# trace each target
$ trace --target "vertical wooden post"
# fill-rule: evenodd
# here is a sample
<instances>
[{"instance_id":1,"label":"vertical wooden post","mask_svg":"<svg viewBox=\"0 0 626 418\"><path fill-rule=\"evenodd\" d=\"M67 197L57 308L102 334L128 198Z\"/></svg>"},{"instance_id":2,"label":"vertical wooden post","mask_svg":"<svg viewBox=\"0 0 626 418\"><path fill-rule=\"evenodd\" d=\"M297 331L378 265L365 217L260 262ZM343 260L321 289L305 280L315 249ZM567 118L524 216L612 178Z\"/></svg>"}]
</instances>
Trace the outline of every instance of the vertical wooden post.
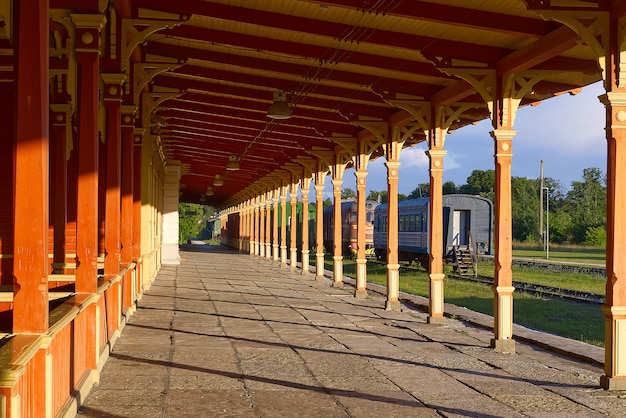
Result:
<instances>
[{"instance_id":1,"label":"vertical wooden post","mask_svg":"<svg viewBox=\"0 0 626 418\"><path fill-rule=\"evenodd\" d=\"M443 148L446 132L441 126L442 122L438 116L439 108L431 108L431 114L429 132L429 148L427 152L430 162L429 172L430 176L429 239L430 243L429 270L429 311L428 322L435 324L445 324L444 311L444 293L443 252L444 248L443 231L443 192L442 188L444 165L443 160L446 152Z\"/></svg>"},{"instance_id":2,"label":"vertical wooden post","mask_svg":"<svg viewBox=\"0 0 626 418\"><path fill-rule=\"evenodd\" d=\"M265 257L268 261L272 259L272 247L271 243L272 223L272 192L267 190L264 194L266 201L266 205L265 238Z\"/></svg>"},{"instance_id":3,"label":"vertical wooden post","mask_svg":"<svg viewBox=\"0 0 626 418\"><path fill-rule=\"evenodd\" d=\"M133 210L133 190L134 182L133 159L133 131L135 106L122 106L122 137L121 198L121 252L120 257L122 265L127 265L131 263L133 258L132 253Z\"/></svg>"},{"instance_id":4,"label":"vertical wooden post","mask_svg":"<svg viewBox=\"0 0 626 418\"><path fill-rule=\"evenodd\" d=\"M301 180L302 212L302 248L301 252L302 256L301 262L303 276L309 273L309 212L308 208L309 206L309 195L311 179L307 173Z\"/></svg>"},{"instance_id":5,"label":"vertical wooden post","mask_svg":"<svg viewBox=\"0 0 626 418\"><path fill-rule=\"evenodd\" d=\"M98 225L98 120L99 94L99 47L100 31L104 23L104 17L100 15L88 15L72 14L72 19L76 26L77 34L77 43L76 47L79 75L79 97L80 109L78 126L79 150L77 196L76 281L76 292L95 293L97 289Z\"/></svg>"},{"instance_id":6,"label":"vertical wooden post","mask_svg":"<svg viewBox=\"0 0 626 418\"><path fill-rule=\"evenodd\" d=\"M67 228L68 190L67 184L68 180L67 170L68 148L68 139L72 137L68 126L71 119L72 110L70 105L62 104L51 104L51 110L53 135L52 144L50 151L53 159L54 181L52 198L54 210L53 214L54 238L53 262L62 265L66 262ZM58 268L53 272L64 273L64 268Z\"/></svg>"},{"instance_id":7,"label":"vertical wooden post","mask_svg":"<svg viewBox=\"0 0 626 418\"><path fill-rule=\"evenodd\" d=\"M134 128L133 153L133 216L132 239L132 254L134 260L138 260L142 257L141 248L141 235L142 209L142 152L143 134L145 130L142 128Z\"/></svg>"},{"instance_id":8,"label":"vertical wooden post","mask_svg":"<svg viewBox=\"0 0 626 418\"><path fill-rule=\"evenodd\" d=\"M261 258L265 258L265 237L266 229L265 225L266 217L266 202L265 195L264 193L259 196L259 240L259 250L258 254Z\"/></svg>"},{"instance_id":9,"label":"vertical wooden post","mask_svg":"<svg viewBox=\"0 0 626 418\"><path fill-rule=\"evenodd\" d=\"M281 221L280 230L281 242L280 246L281 254L281 266L285 267L287 263L287 232L286 226L287 220L286 209L286 205L287 193L288 189L287 185L283 182L281 186L281 193L280 197L281 203Z\"/></svg>"},{"instance_id":10,"label":"vertical wooden post","mask_svg":"<svg viewBox=\"0 0 626 418\"><path fill-rule=\"evenodd\" d=\"M367 297L366 268L366 188L367 170L360 165L355 172L357 193L357 245L356 268L356 286L355 295L358 299ZM357 156L357 159L361 159L363 156Z\"/></svg>"},{"instance_id":11,"label":"vertical wooden post","mask_svg":"<svg viewBox=\"0 0 626 418\"><path fill-rule=\"evenodd\" d=\"M324 183L326 175L326 170L322 170L320 166L321 162L317 161L318 169L315 174L315 185L316 207L316 280L323 280L325 268L324 263L324 255L325 257L324 246L323 231L324 227L323 222L324 222L323 215L323 199Z\"/></svg>"},{"instance_id":12,"label":"vertical wooden post","mask_svg":"<svg viewBox=\"0 0 626 418\"><path fill-rule=\"evenodd\" d=\"M400 165L399 156L403 145L397 141L397 136L396 129L392 127L392 131L386 146L386 151L387 161L385 164L387 168L388 194L388 215L387 238L387 293L386 310L400 310L399 293L399 283L398 230L398 191L399 169Z\"/></svg>"},{"instance_id":13,"label":"vertical wooden post","mask_svg":"<svg viewBox=\"0 0 626 418\"><path fill-rule=\"evenodd\" d=\"M517 131L500 128L492 131L490 135L494 138L495 146L495 209L494 214L495 226L494 287L494 338L490 344L496 351L505 352L515 352L515 343L512 338L513 308L512 261L512 224L511 189L512 139Z\"/></svg>"},{"instance_id":14,"label":"vertical wooden post","mask_svg":"<svg viewBox=\"0 0 626 418\"><path fill-rule=\"evenodd\" d=\"M298 223L297 216L297 188L298 186L297 182L292 182L290 186L290 254L290 271L296 271L297 255L297 227Z\"/></svg>"},{"instance_id":15,"label":"vertical wooden post","mask_svg":"<svg viewBox=\"0 0 626 418\"><path fill-rule=\"evenodd\" d=\"M48 264L48 218L49 190L48 186L49 154L48 33L48 3L35 0L25 0L17 3L17 32L16 69L17 83L16 108L16 123L17 127L14 152L15 169L14 180L15 199L14 209L13 304L13 333L45 333L48 329L48 288L47 284ZM45 395L42 391L36 391L39 396Z\"/></svg>"},{"instance_id":16,"label":"vertical wooden post","mask_svg":"<svg viewBox=\"0 0 626 418\"><path fill-rule=\"evenodd\" d=\"M342 238L341 200L343 170L343 164L334 163L332 167L333 203L333 287L339 287L343 286L343 271Z\"/></svg>"},{"instance_id":17,"label":"vertical wooden post","mask_svg":"<svg viewBox=\"0 0 626 418\"><path fill-rule=\"evenodd\" d=\"M626 342L622 335L626 334L626 262L624 258L624 248L626 244L626 216L623 211L626 206L626 89L612 88L616 91L610 91L600 98L606 107L606 132L608 147L607 176L607 223L606 272L607 276L606 287L606 303L602 307L605 318L605 372L600 381L601 387L612 390L626 390Z\"/></svg>"},{"instance_id":18,"label":"vertical wooden post","mask_svg":"<svg viewBox=\"0 0 626 418\"><path fill-rule=\"evenodd\" d=\"M121 108L122 86L126 78L125 74L101 74L104 84L103 94L106 108L107 129L106 134L106 177L105 204L105 235L104 240L105 246L104 275L114 275L119 272L120 258L121 226L120 209L121 199Z\"/></svg>"},{"instance_id":19,"label":"vertical wooden post","mask_svg":"<svg viewBox=\"0 0 626 418\"><path fill-rule=\"evenodd\" d=\"M275 263L279 262L280 256L280 251L279 228L279 217L280 195L280 189L278 188L273 191L273 220L272 245L273 249L272 253L272 259Z\"/></svg>"}]
</instances>

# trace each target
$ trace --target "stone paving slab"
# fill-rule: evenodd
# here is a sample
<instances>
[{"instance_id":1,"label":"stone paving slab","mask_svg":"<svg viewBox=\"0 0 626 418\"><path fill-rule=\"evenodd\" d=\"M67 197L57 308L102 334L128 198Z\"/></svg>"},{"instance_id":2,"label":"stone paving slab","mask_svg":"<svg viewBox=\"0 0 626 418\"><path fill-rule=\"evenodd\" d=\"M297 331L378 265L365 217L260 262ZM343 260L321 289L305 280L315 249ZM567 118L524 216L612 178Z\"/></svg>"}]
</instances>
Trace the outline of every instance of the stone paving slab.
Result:
<instances>
[{"instance_id":1,"label":"stone paving slab","mask_svg":"<svg viewBox=\"0 0 626 418\"><path fill-rule=\"evenodd\" d=\"M471 417L618 417L626 415L626 392L607 392L598 387L603 370L598 359L600 348L516 327L516 354L498 354L488 346L493 334L486 325L494 319L446 304L446 312L453 312L444 325L427 324L423 298L403 295L402 311L386 311L384 298L371 283L368 299L354 299L350 278L343 288L333 287L330 280L317 280L311 275L303 275L267 261L221 247L195 246L194 251L181 251L181 265L163 267L114 346L102 373L99 385L94 387L79 410L78 417ZM545 349L553 346L564 352L571 350L577 358L565 357Z\"/></svg>"}]
</instances>

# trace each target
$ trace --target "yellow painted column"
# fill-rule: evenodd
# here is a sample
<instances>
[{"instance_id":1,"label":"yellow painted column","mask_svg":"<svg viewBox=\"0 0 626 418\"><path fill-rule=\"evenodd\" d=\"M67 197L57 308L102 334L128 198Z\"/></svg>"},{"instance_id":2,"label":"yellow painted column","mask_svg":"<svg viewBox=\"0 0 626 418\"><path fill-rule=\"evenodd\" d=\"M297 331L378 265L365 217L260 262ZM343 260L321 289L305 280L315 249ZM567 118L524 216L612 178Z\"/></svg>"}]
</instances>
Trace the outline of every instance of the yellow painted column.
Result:
<instances>
[{"instance_id":1,"label":"yellow painted column","mask_svg":"<svg viewBox=\"0 0 626 418\"><path fill-rule=\"evenodd\" d=\"M306 177L301 180L302 218L302 251L301 249L302 258L301 256L302 275L308 275L309 271L309 232L309 212L308 208L309 204L309 194L311 179Z\"/></svg>"},{"instance_id":2,"label":"yellow painted column","mask_svg":"<svg viewBox=\"0 0 626 418\"><path fill-rule=\"evenodd\" d=\"M333 256L333 287L339 287L343 286L343 266L342 243L342 231L341 206L342 176L335 173L333 173L332 186L333 184Z\"/></svg>"},{"instance_id":3,"label":"yellow painted column","mask_svg":"<svg viewBox=\"0 0 626 418\"><path fill-rule=\"evenodd\" d=\"M259 254L259 231L260 205L258 202L258 198L254 198L254 209L253 222L252 226L253 228L252 234L253 240L253 255L258 256Z\"/></svg>"},{"instance_id":4,"label":"yellow painted column","mask_svg":"<svg viewBox=\"0 0 626 418\"><path fill-rule=\"evenodd\" d=\"M316 195L316 222L315 220L316 229L316 279L320 280L324 278L324 259L323 228L323 199L324 181L319 179L322 177L322 173L317 172L316 175L315 191Z\"/></svg>"},{"instance_id":5,"label":"yellow painted column","mask_svg":"<svg viewBox=\"0 0 626 418\"><path fill-rule=\"evenodd\" d=\"M287 234L286 225L287 221L286 210L287 186L283 185L281 188L281 193L280 197L281 205L281 223L280 230L281 242L280 246L281 254L281 267L286 267L287 263Z\"/></svg>"},{"instance_id":6,"label":"yellow painted column","mask_svg":"<svg viewBox=\"0 0 626 418\"><path fill-rule=\"evenodd\" d=\"M619 91L611 91L600 97L606 108L606 132L608 149L607 170L607 219L606 228L607 232L606 255L606 303L601 307L605 317L605 372L600 381L601 387L612 390L626 390L626 261L624 257L626 246L626 217L623 211L626 206L626 88Z\"/></svg>"},{"instance_id":7,"label":"yellow painted column","mask_svg":"<svg viewBox=\"0 0 626 418\"><path fill-rule=\"evenodd\" d=\"M265 192L266 206L266 219L265 224L266 228L265 233L265 257L268 261L272 259L271 233L271 226L272 228L271 222L272 218L271 207L272 196L270 191Z\"/></svg>"},{"instance_id":8,"label":"yellow painted column","mask_svg":"<svg viewBox=\"0 0 626 418\"><path fill-rule=\"evenodd\" d=\"M512 140L515 135L516 131L508 129L495 129L491 133L495 143L495 208L494 213L495 229L494 233L495 241L495 252L494 261L495 267L493 292L494 290L494 338L491 342L491 346L498 352L515 353L515 343L512 338L513 308L512 264L512 224L511 191Z\"/></svg>"},{"instance_id":9,"label":"yellow painted column","mask_svg":"<svg viewBox=\"0 0 626 418\"><path fill-rule=\"evenodd\" d=\"M265 234L266 206L265 195L261 195L259 198L259 229L259 250L258 254L261 258L265 258Z\"/></svg>"},{"instance_id":10,"label":"yellow painted column","mask_svg":"<svg viewBox=\"0 0 626 418\"><path fill-rule=\"evenodd\" d=\"M443 172L443 161L446 151L442 149L433 148L426 152L430 159L430 210L429 223L430 245L429 268L429 311L428 322L434 324L445 324L444 311L444 286L443 259L443 202L442 184ZM435 135L442 135L442 132L434 132ZM440 131L436 129L433 131Z\"/></svg>"},{"instance_id":11,"label":"yellow painted column","mask_svg":"<svg viewBox=\"0 0 626 418\"><path fill-rule=\"evenodd\" d=\"M297 267L296 265L297 261L297 223L298 225L297 216L297 183L292 183L290 187L290 205L291 209L290 218L290 271L295 271Z\"/></svg>"},{"instance_id":12,"label":"yellow painted column","mask_svg":"<svg viewBox=\"0 0 626 418\"><path fill-rule=\"evenodd\" d=\"M387 257L387 293L386 310L400 311L399 294L399 272L398 249L398 241L399 237L398 230L398 186L400 161L394 160L388 160L385 164L387 168L388 192L388 198Z\"/></svg>"},{"instance_id":13,"label":"yellow painted column","mask_svg":"<svg viewBox=\"0 0 626 418\"><path fill-rule=\"evenodd\" d=\"M357 246L356 269L356 284L355 297L359 298L363 298L367 297L366 278L366 229L366 185L367 171L360 169L355 172L357 193Z\"/></svg>"},{"instance_id":14,"label":"yellow painted column","mask_svg":"<svg viewBox=\"0 0 626 418\"><path fill-rule=\"evenodd\" d=\"M250 255L254 255L253 232L254 222L253 217L254 211L254 207L253 202L249 199L247 206L246 219L247 217L247 234L248 240L247 238L248 251Z\"/></svg>"},{"instance_id":15,"label":"yellow painted column","mask_svg":"<svg viewBox=\"0 0 626 418\"><path fill-rule=\"evenodd\" d=\"M280 256L280 246L278 229L279 219L279 214L280 190L276 189L273 193L273 207L272 244L272 259L274 263L279 262Z\"/></svg>"}]
</instances>

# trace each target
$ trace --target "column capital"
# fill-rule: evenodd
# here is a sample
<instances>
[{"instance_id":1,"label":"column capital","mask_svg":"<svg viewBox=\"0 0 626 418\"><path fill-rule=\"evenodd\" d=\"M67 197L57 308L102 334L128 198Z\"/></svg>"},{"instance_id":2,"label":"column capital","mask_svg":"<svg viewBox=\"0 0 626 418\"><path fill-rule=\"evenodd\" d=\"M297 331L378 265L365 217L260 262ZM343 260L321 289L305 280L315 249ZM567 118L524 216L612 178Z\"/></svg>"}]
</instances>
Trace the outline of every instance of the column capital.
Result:
<instances>
[{"instance_id":1,"label":"column capital","mask_svg":"<svg viewBox=\"0 0 626 418\"><path fill-rule=\"evenodd\" d=\"M117 73L102 73L101 77L104 83L103 97L105 101L120 101L121 103L123 92L122 86L125 81L126 77L126 74Z\"/></svg>"},{"instance_id":2,"label":"column capital","mask_svg":"<svg viewBox=\"0 0 626 418\"><path fill-rule=\"evenodd\" d=\"M505 140L512 140L516 134L517 132L516 130L504 129L495 129L490 132L490 134L494 140L498 141Z\"/></svg>"},{"instance_id":3,"label":"column capital","mask_svg":"<svg viewBox=\"0 0 626 418\"><path fill-rule=\"evenodd\" d=\"M106 22L105 16L100 14L71 14L71 19L76 28L76 52L99 52L100 46L100 33Z\"/></svg>"}]
</instances>

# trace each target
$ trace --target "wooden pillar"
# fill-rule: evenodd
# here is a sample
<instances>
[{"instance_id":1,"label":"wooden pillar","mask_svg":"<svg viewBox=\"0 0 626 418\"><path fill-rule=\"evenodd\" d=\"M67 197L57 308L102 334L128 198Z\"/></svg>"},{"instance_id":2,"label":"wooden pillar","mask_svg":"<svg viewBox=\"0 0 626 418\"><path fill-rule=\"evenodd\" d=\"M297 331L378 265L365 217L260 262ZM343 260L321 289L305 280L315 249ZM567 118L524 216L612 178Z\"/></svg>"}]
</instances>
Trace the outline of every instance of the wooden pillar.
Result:
<instances>
[{"instance_id":1,"label":"wooden pillar","mask_svg":"<svg viewBox=\"0 0 626 418\"><path fill-rule=\"evenodd\" d=\"M249 255L253 255L254 251L253 244L252 239L253 241L253 214L254 208L251 198L246 203L246 220L247 242L247 247Z\"/></svg>"},{"instance_id":2,"label":"wooden pillar","mask_svg":"<svg viewBox=\"0 0 626 418\"><path fill-rule=\"evenodd\" d=\"M437 108L432 108L431 123L428 136L429 144L427 154L430 160L429 172L430 176L429 239L430 244L429 267L429 311L428 322L435 324L445 324L444 311L444 286L443 259L444 244L443 233L443 185L444 157L446 152L443 148L446 132L441 126Z\"/></svg>"},{"instance_id":3,"label":"wooden pillar","mask_svg":"<svg viewBox=\"0 0 626 418\"><path fill-rule=\"evenodd\" d=\"M344 166L343 164L334 164L332 168L333 202L333 287L339 287L343 286L343 266L342 243L342 230L341 207L341 195L342 189Z\"/></svg>"},{"instance_id":4,"label":"wooden pillar","mask_svg":"<svg viewBox=\"0 0 626 418\"><path fill-rule=\"evenodd\" d=\"M259 253L259 217L260 205L258 202L258 196L253 199L254 203L253 210L252 230L253 250L252 254L258 257Z\"/></svg>"},{"instance_id":5,"label":"wooden pillar","mask_svg":"<svg viewBox=\"0 0 626 418\"><path fill-rule=\"evenodd\" d=\"M271 223L272 219L272 212L271 207L272 199L272 195L271 191L266 191L264 195L265 195L266 203L265 238L265 257L268 261L272 259L271 231L272 225Z\"/></svg>"},{"instance_id":6,"label":"wooden pillar","mask_svg":"<svg viewBox=\"0 0 626 418\"><path fill-rule=\"evenodd\" d=\"M118 273L120 264L121 222L121 145L122 141L121 126L121 108L122 86L126 78L125 74L101 74L104 84L104 89L103 93L106 109L106 177L105 204L105 234L104 241L105 247L104 274L110 276Z\"/></svg>"},{"instance_id":7,"label":"wooden pillar","mask_svg":"<svg viewBox=\"0 0 626 418\"><path fill-rule=\"evenodd\" d=\"M141 257L141 239L142 191L142 148L144 128L134 128L133 153L133 200L132 217L133 221L132 232L132 254L133 260L139 260Z\"/></svg>"},{"instance_id":8,"label":"wooden pillar","mask_svg":"<svg viewBox=\"0 0 626 418\"><path fill-rule=\"evenodd\" d=\"M14 153L15 168L14 175L15 200L14 205L13 295L13 333L45 333L48 329L48 288L47 284L48 264L48 206L49 194L48 181L49 159L48 26L48 3L34 0L24 0L16 4L17 32L16 66L15 73L17 78L16 111L16 133ZM36 390L36 396L45 396L43 390Z\"/></svg>"},{"instance_id":9,"label":"wooden pillar","mask_svg":"<svg viewBox=\"0 0 626 418\"><path fill-rule=\"evenodd\" d=\"M323 199L324 183L326 175L326 170L321 170L318 166L318 171L316 171L315 176L316 216L316 274L316 279L321 281L324 277L325 268L324 261L325 251L324 253L323 224Z\"/></svg>"},{"instance_id":10,"label":"wooden pillar","mask_svg":"<svg viewBox=\"0 0 626 418\"><path fill-rule=\"evenodd\" d=\"M273 262L279 262L280 256L279 226L279 215L280 189L275 189L273 193L273 221L272 230L273 228L272 237L272 249L273 247L272 256Z\"/></svg>"},{"instance_id":11,"label":"wooden pillar","mask_svg":"<svg viewBox=\"0 0 626 418\"><path fill-rule=\"evenodd\" d=\"M121 235L120 262L125 266L131 263L133 259L132 252L133 211L133 189L134 183L133 160L133 133L135 106L122 106L122 124L121 129L122 133L121 178Z\"/></svg>"},{"instance_id":12,"label":"wooden pillar","mask_svg":"<svg viewBox=\"0 0 626 418\"><path fill-rule=\"evenodd\" d=\"M266 204L265 193L259 196L259 240L259 250L258 254L261 258L265 258L265 234L266 230L265 226L266 216Z\"/></svg>"},{"instance_id":13,"label":"wooden pillar","mask_svg":"<svg viewBox=\"0 0 626 418\"><path fill-rule=\"evenodd\" d=\"M511 190L512 139L517 131L500 128L492 131L491 135L495 143L495 207L494 214L495 226L494 230L495 244L495 251L494 262L495 266L494 279L494 338L491 343L492 347L501 352L515 352L515 343L512 338L513 308L512 261L512 225Z\"/></svg>"},{"instance_id":14,"label":"wooden pillar","mask_svg":"<svg viewBox=\"0 0 626 418\"><path fill-rule=\"evenodd\" d=\"M606 132L608 148L607 161L607 221L606 272L607 276L606 287L606 303L601 307L605 317L605 372L600 381L601 387L612 390L626 390L626 341L623 337L626 333L626 261L624 257L624 249L626 245L626 215L623 210L626 206L626 89L615 89L600 97L606 108Z\"/></svg>"},{"instance_id":15,"label":"wooden pillar","mask_svg":"<svg viewBox=\"0 0 626 418\"><path fill-rule=\"evenodd\" d=\"M290 186L290 216L290 270L295 271L297 267L296 265L297 261L297 227L298 223L297 216L297 189L298 185L296 182L292 182Z\"/></svg>"},{"instance_id":16,"label":"wooden pillar","mask_svg":"<svg viewBox=\"0 0 626 418\"><path fill-rule=\"evenodd\" d=\"M281 193L280 197L281 205L281 220L280 231L281 241L280 245L281 255L281 266L286 268L287 262L287 232L286 225L287 221L286 210L286 205L287 193L288 187L284 183L281 187Z\"/></svg>"},{"instance_id":17,"label":"wooden pillar","mask_svg":"<svg viewBox=\"0 0 626 418\"><path fill-rule=\"evenodd\" d=\"M50 151L51 155L51 167L54 171L54 184L51 185L53 192L51 197L54 209L52 222L54 227L53 258L53 264L63 265L66 261L67 229L68 191L67 183L68 183L67 165L68 155L68 138L70 142L72 137L70 124L72 113L71 105L61 104L51 104L52 126L52 130ZM54 269L54 273L64 273L64 267Z\"/></svg>"},{"instance_id":18,"label":"wooden pillar","mask_svg":"<svg viewBox=\"0 0 626 418\"><path fill-rule=\"evenodd\" d=\"M98 120L99 94L99 46L100 32L104 23L104 17L100 15L84 15L76 14L71 16L76 26L76 52L79 72L78 101L80 108L78 125L79 147L77 194L76 281L76 292L95 293L97 289L98 225Z\"/></svg>"},{"instance_id":19,"label":"wooden pillar","mask_svg":"<svg viewBox=\"0 0 626 418\"><path fill-rule=\"evenodd\" d=\"M309 215L309 194L311 182L311 177L305 176L301 181L302 212L302 248L301 252L302 256L301 258L302 274L307 276L310 270L309 265Z\"/></svg>"},{"instance_id":20,"label":"wooden pillar","mask_svg":"<svg viewBox=\"0 0 626 418\"><path fill-rule=\"evenodd\" d=\"M397 134L394 128L392 134L386 145L386 151L387 161L385 164L387 168L388 194L388 216L387 239L387 293L386 310L400 311L399 292L399 286L398 229L398 191L399 169L400 165L399 158L403 143L399 142L396 137Z\"/></svg>"}]
</instances>

